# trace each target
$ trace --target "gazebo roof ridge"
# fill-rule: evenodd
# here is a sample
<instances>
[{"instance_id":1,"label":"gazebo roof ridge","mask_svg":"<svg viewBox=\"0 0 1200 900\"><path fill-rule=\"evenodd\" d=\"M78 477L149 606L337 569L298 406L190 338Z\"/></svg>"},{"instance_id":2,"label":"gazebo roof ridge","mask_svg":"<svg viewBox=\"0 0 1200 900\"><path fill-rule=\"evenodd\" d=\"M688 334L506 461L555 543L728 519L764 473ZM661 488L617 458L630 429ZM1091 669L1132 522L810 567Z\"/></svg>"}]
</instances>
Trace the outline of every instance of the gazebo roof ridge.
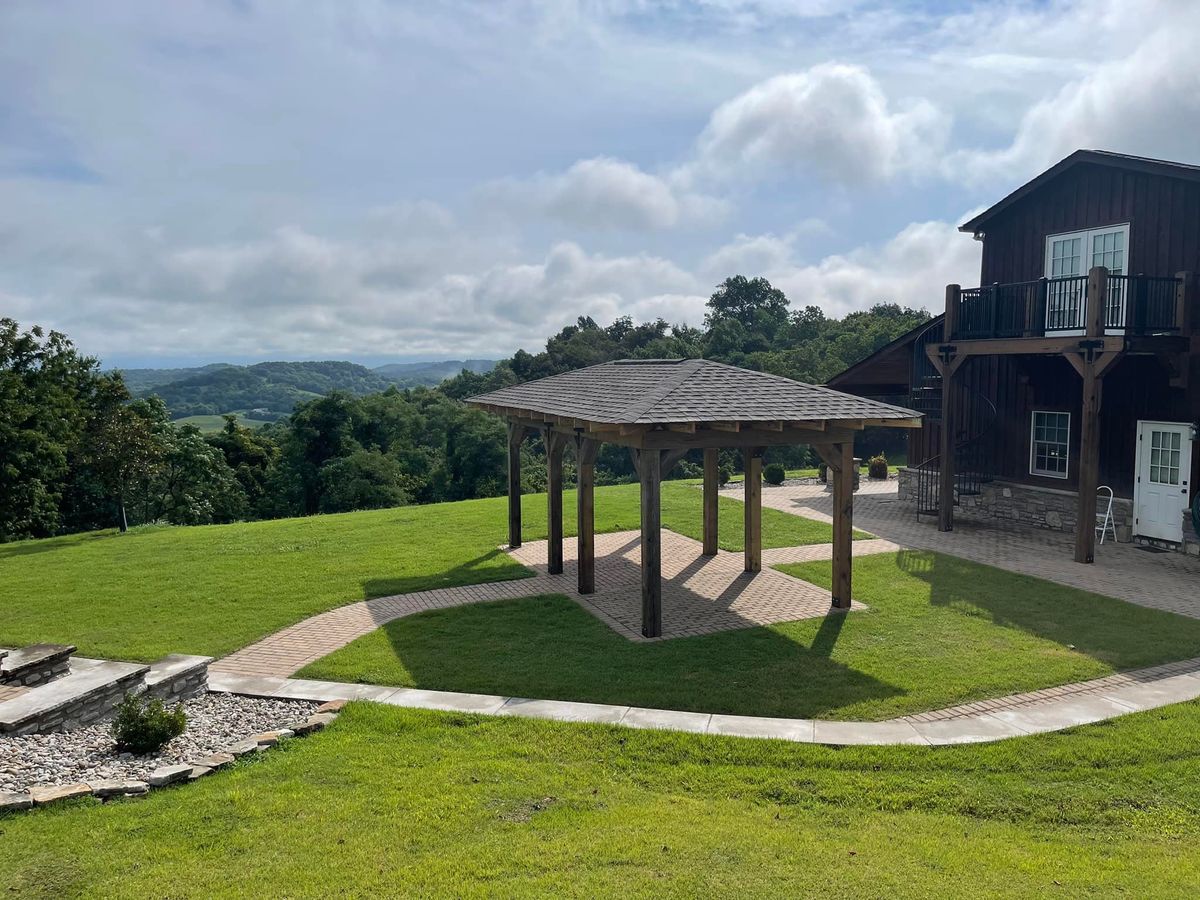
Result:
<instances>
[{"instance_id":1,"label":"gazebo roof ridge","mask_svg":"<svg viewBox=\"0 0 1200 900\"><path fill-rule=\"evenodd\" d=\"M640 426L736 421L740 422L889 420L898 425L914 423L921 415L913 410L842 393L833 389L701 358L681 359L626 359L610 361L469 397L466 403L495 410L526 410L532 414L556 416L609 425Z\"/></svg>"}]
</instances>

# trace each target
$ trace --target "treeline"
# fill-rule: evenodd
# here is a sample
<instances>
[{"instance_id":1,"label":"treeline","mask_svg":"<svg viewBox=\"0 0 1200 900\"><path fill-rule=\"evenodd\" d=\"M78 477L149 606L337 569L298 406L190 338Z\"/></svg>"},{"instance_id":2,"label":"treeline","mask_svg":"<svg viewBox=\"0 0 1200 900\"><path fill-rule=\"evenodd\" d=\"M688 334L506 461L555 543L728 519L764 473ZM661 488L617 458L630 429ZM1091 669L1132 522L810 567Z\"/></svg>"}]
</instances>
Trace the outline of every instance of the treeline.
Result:
<instances>
[{"instance_id":1,"label":"treeline","mask_svg":"<svg viewBox=\"0 0 1200 900\"><path fill-rule=\"evenodd\" d=\"M132 397L118 372L101 372L96 360L81 355L65 335L34 328L22 333L11 318L0 322L0 541L108 527L160 522L183 525L335 512L499 495L506 487L505 443L502 422L461 404L463 397L500 387L618 358L673 358L701 356L819 383L929 318L926 313L887 304L834 321L813 306L791 312L786 297L763 279L729 278L710 299L703 329L659 321L636 326L625 317L603 327L585 317L549 339L545 350L534 355L521 350L486 373L465 371L436 388L387 389L361 396L337 388L298 404L289 417L258 429L246 429L229 416L222 431L205 436L195 426L174 424L162 397ZM627 450L606 444L596 464L600 483L632 480L633 469ZM525 490L544 488L541 446L536 439L526 443ZM772 448L769 459L790 466L813 464L805 448ZM899 437L883 430L866 435L863 453L893 450ZM684 460L673 475L698 475L697 460Z\"/></svg>"}]
</instances>

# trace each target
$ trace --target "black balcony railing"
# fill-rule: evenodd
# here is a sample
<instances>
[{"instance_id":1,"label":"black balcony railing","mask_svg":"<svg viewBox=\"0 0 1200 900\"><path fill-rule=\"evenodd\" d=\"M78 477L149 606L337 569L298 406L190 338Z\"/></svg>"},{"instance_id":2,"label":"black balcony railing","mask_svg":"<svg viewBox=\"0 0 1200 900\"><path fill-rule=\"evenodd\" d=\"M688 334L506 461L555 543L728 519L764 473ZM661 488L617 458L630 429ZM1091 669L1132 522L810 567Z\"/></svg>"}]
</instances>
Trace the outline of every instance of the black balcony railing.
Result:
<instances>
[{"instance_id":1,"label":"black balcony railing","mask_svg":"<svg viewBox=\"0 0 1200 900\"><path fill-rule=\"evenodd\" d=\"M992 285L961 290L957 322L952 338L961 340L1052 336L1083 332L1087 320L1088 276L1070 276L1017 283ZM1109 274L1103 321L1107 332L1119 332L1132 335L1171 334L1180 331L1178 300L1181 278Z\"/></svg>"}]
</instances>

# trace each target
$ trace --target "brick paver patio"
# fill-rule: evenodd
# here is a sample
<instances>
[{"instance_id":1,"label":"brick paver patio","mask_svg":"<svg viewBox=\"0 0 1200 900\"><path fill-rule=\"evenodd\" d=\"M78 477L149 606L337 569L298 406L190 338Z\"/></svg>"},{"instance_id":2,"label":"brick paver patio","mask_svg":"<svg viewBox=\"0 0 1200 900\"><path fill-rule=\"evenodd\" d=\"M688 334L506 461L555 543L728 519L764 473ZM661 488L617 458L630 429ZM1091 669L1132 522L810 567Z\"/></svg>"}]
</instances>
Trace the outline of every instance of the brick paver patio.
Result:
<instances>
[{"instance_id":1,"label":"brick paver patio","mask_svg":"<svg viewBox=\"0 0 1200 900\"><path fill-rule=\"evenodd\" d=\"M576 593L575 542L564 542L564 574L551 576L546 573L546 541L535 541L511 552L512 557L535 572L532 578L411 593L353 603L309 618L213 663L212 671L249 675L287 676L394 619L427 610L542 594L565 594L623 636L634 641L648 640L641 635L640 544L638 532L620 532L596 536L596 593L587 596ZM769 568L778 563L832 558L832 545L822 544L764 551L764 570L751 576L743 571L743 554L719 551L717 557L702 557L700 542L663 530L663 633L662 640L829 615L829 591ZM895 551L897 545L879 540L854 541L855 555Z\"/></svg>"},{"instance_id":2,"label":"brick paver patio","mask_svg":"<svg viewBox=\"0 0 1200 900\"><path fill-rule=\"evenodd\" d=\"M1176 553L1148 553L1135 545L1110 542L1096 546L1096 563L1084 566L1073 561L1074 535L993 520L986 524L958 518L953 532L939 533L931 517L925 517L918 523L911 507L897 501L895 481L875 482L864 480L861 491L855 496L854 526L906 548L932 550L1149 607L1200 618L1200 558ZM831 521L831 496L822 485L797 484L763 488L762 505L811 519ZM740 501L742 494L740 485L732 485L721 493Z\"/></svg>"}]
</instances>

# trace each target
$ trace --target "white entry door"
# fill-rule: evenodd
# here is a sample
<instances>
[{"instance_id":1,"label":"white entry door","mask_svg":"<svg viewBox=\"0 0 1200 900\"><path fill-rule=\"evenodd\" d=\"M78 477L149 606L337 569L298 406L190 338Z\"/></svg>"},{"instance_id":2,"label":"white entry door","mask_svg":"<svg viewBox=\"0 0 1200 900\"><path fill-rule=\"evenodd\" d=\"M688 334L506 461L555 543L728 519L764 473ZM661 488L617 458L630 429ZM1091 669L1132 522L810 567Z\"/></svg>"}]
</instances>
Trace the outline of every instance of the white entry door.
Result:
<instances>
[{"instance_id":1,"label":"white entry door","mask_svg":"<svg viewBox=\"0 0 1200 900\"><path fill-rule=\"evenodd\" d=\"M1124 275L1127 271L1128 224L1122 224L1096 229L1047 236L1045 255L1045 275L1050 281L1047 287L1045 328L1047 332L1062 336L1083 334L1086 324L1086 284L1082 279L1093 266L1106 266L1112 275ZM1117 333L1124 328L1126 311L1126 283L1119 279L1110 282L1105 312L1106 331Z\"/></svg>"},{"instance_id":2,"label":"white entry door","mask_svg":"<svg viewBox=\"0 0 1200 900\"><path fill-rule=\"evenodd\" d=\"M1182 543L1182 511L1187 508L1189 496L1188 482L1191 469L1190 424L1139 421L1137 435L1137 476L1135 486L1135 534Z\"/></svg>"}]
</instances>

